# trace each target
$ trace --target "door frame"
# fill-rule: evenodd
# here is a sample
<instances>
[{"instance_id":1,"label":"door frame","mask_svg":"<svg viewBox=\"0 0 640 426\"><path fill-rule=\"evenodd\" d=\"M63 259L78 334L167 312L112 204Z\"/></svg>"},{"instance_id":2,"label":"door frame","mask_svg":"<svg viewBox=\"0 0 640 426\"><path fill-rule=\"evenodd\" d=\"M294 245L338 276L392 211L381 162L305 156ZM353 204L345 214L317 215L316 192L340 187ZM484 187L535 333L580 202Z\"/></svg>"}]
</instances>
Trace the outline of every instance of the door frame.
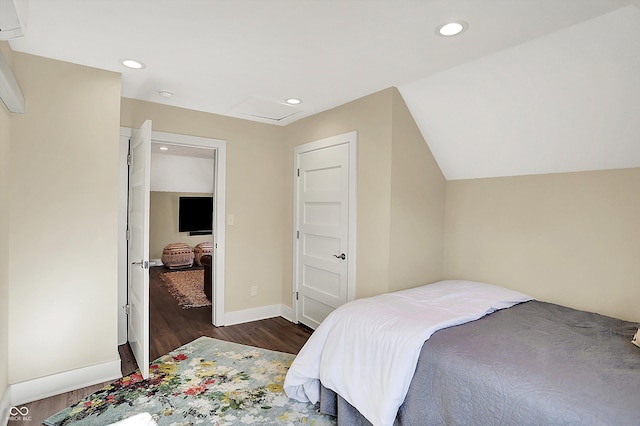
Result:
<instances>
[{"instance_id":1,"label":"door frame","mask_svg":"<svg viewBox=\"0 0 640 426\"><path fill-rule=\"evenodd\" d=\"M225 202L226 198L226 140L155 131L152 131L152 143L163 143L201 148L216 149L214 169L214 194L216 198L215 209L214 240L212 290L213 299L212 312L212 324L216 326L225 326L225 301L224 297L225 283L225 257L226 241L225 234L226 228L225 224L226 212ZM125 232L119 232L118 312L118 340L120 345L126 343L126 328L127 320L124 305L126 305L127 283L126 217L127 205L127 193L128 183L126 177L122 183L123 175L121 166L119 229ZM124 158L124 168L126 169L126 155L121 154L126 142L128 150L128 139L131 135L131 127L120 127L121 164Z\"/></svg>"},{"instance_id":2,"label":"door frame","mask_svg":"<svg viewBox=\"0 0 640 426\"><path fill-rule=\"evenodd\" d=\"M298 275L299 269L298 262L299 258L298 253L301 248L298 236L299 225L298 192L299 180L297 175L299 166L299 158L301 154L346 143L349 148L349 158L348 207L349 211L348 218L348 230L347 283L347 301L354 300L356 295L356 261L357 255L356 251L357 223L357 176L358 136L357 131L349 132L303 144L294 147L293 175L293 229L292 233L293 247L293 285L292 300L295 322L299 323L298 305L299 301L297 296L299 289Z\"/></svg>"}]
</instances>

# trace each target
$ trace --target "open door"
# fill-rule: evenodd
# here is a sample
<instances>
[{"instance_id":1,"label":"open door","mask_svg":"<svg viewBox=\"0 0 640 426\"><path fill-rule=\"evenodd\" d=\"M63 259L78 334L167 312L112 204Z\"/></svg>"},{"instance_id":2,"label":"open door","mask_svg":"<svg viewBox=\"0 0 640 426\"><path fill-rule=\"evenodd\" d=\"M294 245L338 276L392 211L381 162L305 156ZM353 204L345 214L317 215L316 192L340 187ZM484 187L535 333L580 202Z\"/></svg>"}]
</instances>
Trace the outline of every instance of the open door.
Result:
<instances>
[{"instance_id":1,"label":"open door","mask_svg":"<svg viewBox=\"0 0 640 426\"><path fill-rule=\"evenodd\" d=\"M133 130L130 141L129 156L129 185L128 214L128 341L142 375L145 379L149 377L149 224L150 178L151 120L146 120L140 129Z\"/></svg>"}]
</instances>

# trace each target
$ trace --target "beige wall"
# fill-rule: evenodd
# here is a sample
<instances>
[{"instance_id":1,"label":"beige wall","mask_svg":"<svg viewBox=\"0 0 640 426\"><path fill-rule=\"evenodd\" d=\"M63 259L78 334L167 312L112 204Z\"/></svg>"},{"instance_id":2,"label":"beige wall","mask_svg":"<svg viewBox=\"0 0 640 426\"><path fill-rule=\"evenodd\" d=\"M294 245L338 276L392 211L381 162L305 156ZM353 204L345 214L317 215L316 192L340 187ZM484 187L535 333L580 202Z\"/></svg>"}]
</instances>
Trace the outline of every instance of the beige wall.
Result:
<instances>
[{"instance_id":1,"label":"beige wall","mask_svg":"<svg viewBox=\"0 0 640 426\"><path fill-rule=\"evenodd\" d=\"M274 126L135 100L120 98L120 78L118 74L13 52L1 41L0 48L10 61L27 100L27 114L13 115L0 105L0 349L0 393L8 384L117 359L116 307L117 267L118 126L136 127L150 117L154 130L227 140L227 214L234 215L235 224L226 228L226 311L232 311L291 302L292 280L292 242L293 146L354 130L358 132L358 213L357 298L378 294L448 277L488 281L530 293L537 298L633 320L640 320L637 302L640 298L640 226L640 169L445 182L396 88L390 88L283 127ZM31 350L36 344L47 351L48 363L41 362L42 351ZM252 285L258 285L258 297L249 296Z\"/></svg>"},{"instance_id":2,"label":"beige wall","mask_svg":"<svg viewBox=\"0 0 640 426\"><path fill-rule=\"evenodd\" d=\"M118 148L120 89L120 75L114 73L18 53L13 53L14 72L26 98L26 113L12 116L9 174L9 222L11 227L9 269L10 302L9 313L9 382L14 383L91 365L118 360L116 323L117 267ZM42 362L45 353L47 362Z\"/></svg>"},{"instance_id":3,"label":"beige wall","mask_svg":"<svg viewBox=\"0 0 640 426\"><path fill-rule=\"evenodd\" d=\"M8 193L9 189L8 179L10 140L10 114L4 104L0 100L0 402L8 386L9 349L8 351L9 319L9 244L10 235L9 214L10 210ZM0 42L0 52L5 58L11 65L11 51L6 42ZM5 413L0 412L0 419L4 418Z\"/></svg>"},{"instance_id":4,"label":"beige wall","mask_svg":"<svg viewBox=\"0 0 640 426\"><path fill-rule=\"evenodd\" d=\"M640 169L617 170L456 181L447 182L444 271L446 277L472 279L490 282L523 291L539 299L634 321L640 320L640 225Z\"/></svg>"},{"instance_id":5,"label":"beige wall","mask_svg":"<svg viewBox=\"0 0 640 426\"><path fill-rule=\"evenodd\" d=\"M358 132L357 258L356 263L356 297L364 297L387 292L389 273L390 178L391 136L391 104L392 90L388 89L365 97L322 113L292 123L285 128L287 145L284 166L288 172L281 183L286 202L283 225L284 250L282 256L284 275L282 294L282 302L291 306L293 286L293 244L292 240L293 224L293 147L309 142L355 130Z\"/></svg>"},{"instance_id":6,"label":"beige wall","mask_svg":"<svg viewBox=\"0 0 640 426\"><path fill-rule=\"evenodd\" d=\"M293 215L292 199L293 189L293 147L305 143L355 130L358 132L358 192L356 297L364 297L439 280L441 276L442 254L442 228L444 217L444 179L439 169L396 88L389 88L330 110L293 123L286 127L287 148L285 165L288 171L283 185L287 204L285 211L283 269L285 277L282 290L283 303L290 305L293 281L292 276L293 249L292 245ZM412 170L413 166L425 168L421 170Z\"/></svg>"},{"instance_id":7,"label":"beige wall","mask_svg":"<svg viewBox=\"0 0 640 426\"><path fill-rule=\"evenodd\" d=\"M193 247L200 242L213 241L212 235L190 236L188 232L178 232L178 226L179 204L179 197L184 196L210 196L213 194L191 193L181 193L152 191L150 194L150 216L149 220L150 236L149 247L151 259L161 259L163 250L165 246L171 243L180 242L185 243Z\"/></svg>"},{"instance_id":8,"label":"beige wall","mask_svg":"<svg viewBox=\"0 0 640 426\"><path fill-rule=\"evenodd\" d=\"M130 99L123 98L121 102L121 125L127 127L137 127L146 119L153 120L153 130L227 140L226 210L228 215L234 215L235 224L226 228L226 259L225 308L227 312L281 303L282 269L282 221L284 196L281 184L285 171L281 127ZM251 285L258 285L258 296L250 296Z\"/></svg>"},{"instance_id":9,"label":"beige wall","mask_svg":"<svg viewBox=\"0 0 640 426\"><path fill-rule=\"evenodd\" d=\"M397 90L393 87L283 127L269 125L129 99L120 99L120 80L117 74L8 51L8 55L27 101L27 114L14 116L0 106L0 348L12 349L0 353L0 392L10 383L117 359L116 325L118 146L118 126L136 127L149 117L155 130L227 140L227 214L234 215L235 224L226 228L226 311L232 311L291 302L292 280L292 242L293 146L354 130L358 131L358 215L357 298L378 294L448 277L489 281L529 293L538 298L633 320L640 320L636 304L640 297L640 227L636 226L640 211L640 169L445 182ZM41 351L23 350L37 344L47 350L49 362L41 363ZM249 296L252 285L258 285L258 297Z\"/></svg>"},{"instance_id":10,"label":"beige wall","mask_svg":"<svg viewBox=\"0 0 640 426\"><path fill-rule=\"evenodd\" d=\"M399 92L395 88L392 92L393 113L391 172L391 202L389 256L389 291L400 290L440 280L442 278L445 180L431 152Z\"/></svg>"},{"instance_id":11,"label":"beige wall","mask_svg":"<svg viewBox=\"0 0 640 426\"><path fill-rule=\"evenodd\" d=\"M292 289L293 165L293 146L354 130L358 131L358 214L357 297L363 297L436 280L441 277L442 253L441 233L444 211L444 180L396 88L391 88L283 127L275 126L128 99L122 99L122 126L135 127L147 118L152 118L154 130L223 139L227 141L227 214L235 216L235 225L227 227L226 278L226 312L281 303L290 306ZM396 245L410 245L414 250L407 258L390 253L392 226ZM426 168L417 175L402 165L406 161ZM249 297L250 285L259 285L259 297ZM395 202L391 202L392 179L395 186ZM409 271L408 266L419 266Z\"/></svg>"}]
</instances>

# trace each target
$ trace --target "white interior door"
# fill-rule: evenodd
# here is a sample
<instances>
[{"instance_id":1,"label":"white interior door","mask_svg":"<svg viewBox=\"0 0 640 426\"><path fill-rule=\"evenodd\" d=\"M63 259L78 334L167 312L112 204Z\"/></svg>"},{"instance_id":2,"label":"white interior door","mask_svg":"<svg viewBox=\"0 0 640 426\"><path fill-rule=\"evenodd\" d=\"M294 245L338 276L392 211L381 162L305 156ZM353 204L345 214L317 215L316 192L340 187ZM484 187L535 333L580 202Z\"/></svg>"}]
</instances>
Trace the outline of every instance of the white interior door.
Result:
<instances>
[{"instance_id":1,"label":"white interior door","mask_svg":"<svg viewBox=\"0 0 640 426\"><path fill-rule=\"evenodd\" d=\"M296 148L296 230L295 288L297 321L315 329L330 312L350 299L353 293L349 291L355 265L351 256L355 256L355 239L352 235L350 224L355 216L354 197L349 196L354 189L353 180L356 174L351 172L352 146L356 132L303 145Z\"/></svg>"},{"instance_id":2,"label":"white interior door","mask_svg":"<svg viewBox=\"0 0 640 426\"><path fill-rule=\"evenodd\" d=\"M147 120L140 129L133 130L130 142L129 191L128 210L128 229L129 233L128 248L128 340L131 348L143 377L148 379L149 371L149 216L150 180L151 120Z\"/></svg>"}]
</instances>

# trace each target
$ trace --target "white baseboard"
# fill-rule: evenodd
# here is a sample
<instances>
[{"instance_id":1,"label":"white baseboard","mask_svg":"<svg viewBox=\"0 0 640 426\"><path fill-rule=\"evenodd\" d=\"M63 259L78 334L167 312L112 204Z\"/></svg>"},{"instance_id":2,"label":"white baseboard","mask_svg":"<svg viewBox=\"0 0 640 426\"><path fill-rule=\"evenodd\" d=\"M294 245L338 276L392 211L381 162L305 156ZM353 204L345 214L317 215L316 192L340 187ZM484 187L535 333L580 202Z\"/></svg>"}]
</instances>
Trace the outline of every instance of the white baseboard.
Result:
<instances>
[{"instance_id":1,"label":"white baseboard","mask_svg":"<svg viewBox=\"0 0 640 426\"><path fill-rule=\"evenodd\" d=\"M281 316L291 322L296 323L295 318L295 313L293 309L285 305L280 305L281 307L281 311L280 316Z\"/></svg>"},{"instance_id":2,"label":"white baseboard","mask_svg":"<svg viewBox=\"0 0 640 426\"><path fill-rule=\"evenodd\" d=\"M95 365L13 384L6 389L0 401L0 426L6 425L10 408L45 398L74 390L117 379L122 377L120 360ZM281 316L289 321L294 322L295 315L293 309L281 304L225 313L225 325L232 325Z\"/></svg>"},{"instance_id":3,"label":"white baseboard","mask_svg":"<svg viewBox=\"0 0 640 426\"><path fill-rule=\"evenodd\" d=\"M293 322L292 309L284 305L271 305L262 307L230 312L225 312L225 325L233 325L270 318L281 316L288 320Z\"/></svg>"},{"instance_id":4,"label":"white baseboard","mask_svg":"<svg viewBox=\"0 0 640 426\"><path fill-rule=\"evenodd\" d=\"M113 361L68 371L26 381L17 383L10 385L11 405L16 406L74 390L121 378L121 362L119 359Z\"/></svg>"},{"instance_id":5,"label":"white baseboard","mask_svg":"<svg viewBox=\"0 0 640 426\"><path fill-rule=\"evenodd\" d=\"M11 388L7 387L4 391L0 400L0 425L5 426L8 424L8 420L10 415L11 403Z\"/></svg>"}]
</instances>

